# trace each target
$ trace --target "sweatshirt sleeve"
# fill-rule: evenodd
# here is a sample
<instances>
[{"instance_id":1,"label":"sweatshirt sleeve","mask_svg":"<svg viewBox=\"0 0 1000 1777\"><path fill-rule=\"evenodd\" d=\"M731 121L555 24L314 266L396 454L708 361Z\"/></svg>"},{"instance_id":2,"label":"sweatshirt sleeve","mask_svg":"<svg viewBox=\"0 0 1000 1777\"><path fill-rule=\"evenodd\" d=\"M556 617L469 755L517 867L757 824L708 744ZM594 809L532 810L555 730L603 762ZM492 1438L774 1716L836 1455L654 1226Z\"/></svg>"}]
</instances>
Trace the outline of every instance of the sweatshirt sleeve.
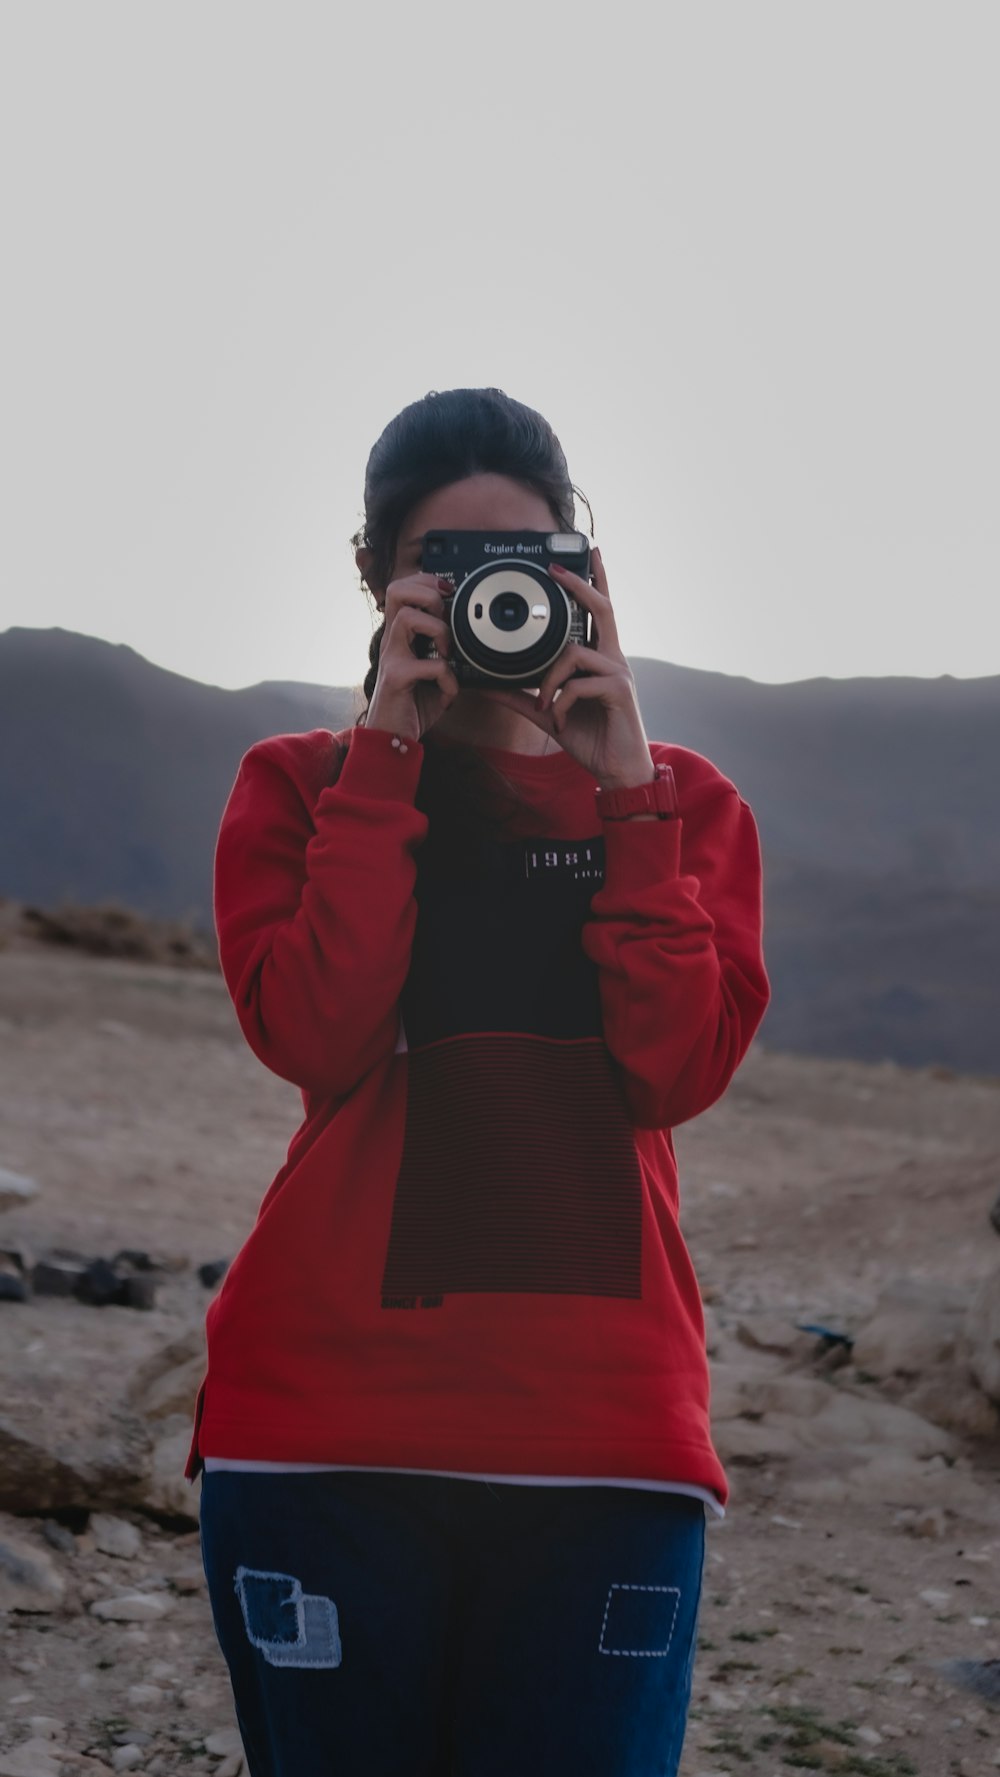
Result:
<instances>
[{"instance_id":1,"label":"sweatshirt sleeve","mask_svg":"<svg viewBox=\"0 0 1000 1777\"><path fill-rule=\"evenodd\" d=\"M668 1129L698 1115L723 1094L767 1008L769 989L762 953L762 896L760 847L753 815L732 784L705 761L698 762L711 774L681 793L679 819L605 823L606 874L582 933L583 950L598 965L605 1041L618 1066L635 1126Z\"/></svg>"},{"instance_id":2,"label":"sweatshirt sleeve","mask_svg":"<svg viewBox=\"0 0 1000 1777\"><path fill-rule=\"evenodd\" d=\"M266 1066L307 1093L346 1095L375 1063L394 1051L398 1036L398 1002L408 970L416 917L416 857L428 823L414 804L424 749L412 742L403 755L386 732L351 729L347 753L336 781L316 788L299 764L303 736L285 736L258 743L244 757L222 818L216 849L214 899L220 963L241 1027L252 1050Z\"/></svg>"}]
</instances>

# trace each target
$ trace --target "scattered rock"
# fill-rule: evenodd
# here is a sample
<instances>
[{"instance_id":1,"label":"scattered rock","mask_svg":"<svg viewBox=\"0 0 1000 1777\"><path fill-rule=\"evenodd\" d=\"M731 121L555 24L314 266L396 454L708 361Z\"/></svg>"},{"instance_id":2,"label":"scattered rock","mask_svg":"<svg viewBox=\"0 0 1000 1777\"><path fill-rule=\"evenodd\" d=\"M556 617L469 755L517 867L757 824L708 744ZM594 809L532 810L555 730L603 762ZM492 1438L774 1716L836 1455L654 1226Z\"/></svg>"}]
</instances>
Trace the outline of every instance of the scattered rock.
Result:
<instances>
[{"instance_id":1,"label":"scattered rock","mask_svg":"<svg viewBox=\"0 0 1000 1777\"><path fill-rule=\"evenodd\" d=\"M705 1328L706 1350L710 1357L715 1356L719 1348L721 1337L721 1328L717 1312L714 1307L708 1304L703 1304L703 1315Z\"/></svg>"},{"instance_id":2,"label":"scattered rock","mask_svg":"<svg viewBox=\"0 0 1000 1777\"><path fill-rule=\"evenodd\" d=\"M87 1269L87 1260L79 1254L58 1250L42 1256L36 1263L32 1272L32 1285L36 1296L65 1298L77 1295Z\"/></svg>"},{"instance_id":3,"label":"scattered rock","mask_svg":"<svg viewBox=\"0 0 1000 1777\"><path fill-rule=\"evenodd\" d=\"M126 1248L110 1260L103 1257L90 1258L75 1252L58 1250L42 1255L32 1269L32 1284L36 1295L46 1297L72 1297L91 1306L103 1307L113 1305L147 1310L155 1306L155 1294L160 1271L147 1253Z\"/></svg>"},{"instance_id":4,"label":"scattered rock","mask_svg":"<svg viewBox=\"0 0 1000 1777\"><path fill-rule=\"evenodd\" d=\"M149 1593L131 1592L111 1598L98 1599L89 1606L90 1614L107 1621L136 1623L158 1621L171 1610L171 1601L161 1593Z\"/></svg>"},{"instance_id":5,"label":"scattered rock","mask_svg":"<svg viewBox=\"0 0 1000 1777\"><path fill-rule=\"evenodd\" d=\"M881 1454L888 1448L917 1458L958 1455L958 1444L950 1434L907 1409L818 1379L788 1374L764 1374L724 1363L715 1365L712 1378L712 1433L723 1462L789 1460L802 1453L823 1450L842 1468L857 1466L858 1461Z\"/></svg>"},{"instance_id":6,"label":"scattered rock","mask_svg":"<svg viewBox=\"0 0 1000 1777\"><path fill-rule=\"evenodd\" d=\"M231 1261L227 1259L221 1259L204 1263L198 1267L198 1276L202 1284L207 1288L213 1288L222 1279L229 1267Z\"/></svg>"},{"instance_id":7,"label":"scattered rock","mask_svg":"<svg viewBox=\"0 0 1000 1777\"><path fill-rule=\"evenodd\" d=\"M865 1745L875 1747L883 1743L883 1735L876 1729L869 1725L862 1725L855 1730L856 1738Z\"/></svg>"},{"instance_id":8,"label":"scattered rock","mask_svg":"<svg viewBox=\"0 0 1000 1777\"><path fill-rule=\"evenodd\" d=\"M168 1700L169 1694L162 1686L148 1682L140 1682L129 1687L127 1694L127 1700L132 1707L139 1708L159 1707Z\"/></svg>"},{"instance_id":9,"label":"scattered rock","mask_svg":"<svg viewBox=\"0 0 1000 1777\"><path fill-rule=\"evenodd\" d=\"M200 1486L186 1481L184 1471L191 1440L191 1419L177 1415L163 1421L163 1431L153 1446L151 1473L143 1490L143 1504L154 1511L195 1524L199 1521Z\"/></svg>"},{"instance_id":10,"label":"scattered rock","mask_svg":"<svg viewBox=\"0 0 1000 1777\"><path fill-rule=\"evenodd\" d=\"M815 1346L815 1339L809 1334L799 1329L795 1323L773 1315L764 1314L742 1318L736 1325L736 1338L745 1346L790 1357L797 1356L804 1358L810 1356Z\"/></svg>"},{"instance_id":11,"label":"scattered rock","mask_svg":"<svg viewBox=\"0 0 1000 1777\"><path fill-rule=\"evenodd\" d=\"M0 1509L35 1513L77 1507L104 1507L133 1498L149 1473L152 1443L146 1426L136 1417L95 1397L85 1400L62 1391L44 1402L31 1397L7 1404L7 1413L0 1417Z\"/></svg>"},{"instance_id":12,"label":"scattered rock","mask_svg":"<svg viewBox=\"0 0 1000 1777\"><path fill-rule=\"evenodd\" d=\"M41 1526L41 1533L51 1546L64 1555L75 1556L77 1552L77 1542L72 1532L64 1526L51 1519L46 1519Z\"/></svg>"},{"instance_id":13,"label":"scattered rock","mask_svg":"<svg viewBox=\"0 0 1000 1777\"><path fill-rule=\"evenodd\" d=\"M172 1415L182 1415L190 1424L198 1391L206 1369L205 1337L201 1325L187 1334L170 1342L145 1362L137 1371L130 1384L128 1402L147 1419L162 1419Z\"/></svg>"},{"instance_id":14,"label":"scattered rock","mask_svg":"<svg viewBox=\"0 0 1000 1777\"><path fill-rule=\"evenodd\" d=\"M894 1377L922 1377L935 1368L953 1365L961 1339L968 1294L960 1288L932 1284L924 1279L899 1279L884 1292L873 1315L854 1337L853 1360L859 1370L883 1380Z\"/></svg>"},{"instance_id":15,"label":"scattered rock","mask_svg":"<svg viewBox=\"0 0 1000 1777\"><path fill-rule=\"evenodd\" d=\"M109 1260L98 1258L87 1264L75 1293L80 1301L99 1307L120 1303L122 1280Z\"/></svg>"},{"instance_id":16,"label":"scattered rock","mask_svg":"<svg viewBox=\"0 0 1000 1777\"><path fill-rule=\"evenodd\" d=\"M39 1189L37 1182L31 1177L0 1167L0 1213L11 1208L22 1207L34 1199Z\"/></svg>"},{"instance_id":17,"label":"scattered rock","mask_svg":"<svg viewBox=\"0 0 1000 1777\"><path fill-rule=\"evenodd\" d=\"M243 1755L243 1741L237 1728L233 1727L213 1733L206 1737L204 1744L206 1752L215 1757L227 1758L235 1754Z\"/></svg>"},{"instance_id":18,"label":"scattered rock","mask_svg":"<svg viewBox=\"0 0 1000 1777\"><path fill-rule=\"evenodd\" d=\"M199 1593L206 1585L205 1575L203 1567L192 1563L189 1567L182 1568L174 1573L172 1583L175 1591L183 1595Z\"/></svg>"},{"instance_id":19,"label":"scattered rock","mask_svg":"<svg viewBox=\"0 0 1000 1777\"><path fill-rule=\"evenodd\" d=\"M115 1772L126 1771L134 1769L143 1762L144 1752L140 1745L131 1742L117 1747L112 1754L112 1768Z\"/></svg>"},{"instance_id":20,"label":"scattered rock","mask_svg":"<svg viewBox=\"0 0 1000 1777\"><path fill-rule=\"evenodd\" d=\"M65 1582L52 1558L36 1544L17 1532L8 1519L0 1522L0 1612L46 1613L59 1609L64 1601L66 1590Z\"/></svg>"},{"instance_id":21,"label":"scattered rock","mask_svg":"<svg viewBox=\"0 0 1000 1777\"><path fill-rule=\"evenodd\" d=\"M1000 1703L1000 1660L979 1661L964 1659L957 1659L935 1664L934 1669L954 1684L992 1703Z\"/></svg>"},{"instance_id":22,"label":"scattered rock","mask_svg":"<svg viewBox=\"0 0 1000 1777\"><path fill-rule=\"evenodd\" d=\"M121 1249L114 1257L111 1262L114 1267L125 1267L135 1272L142 1272L147 1273L157 1271L161 1268L148 1252L142 1249Z\"/></svg>"},{"instance_id":23,"label":"scattered rock","mask_svg":"<svg viewBox=\"0 0 1000 1777\"><path fill-rule=\"evenodd\" d=\"M57 1718L45 1715L36 1715L28 1718L27 1726L31 1735L38 1738L54 1740L62 1738L65 1734L66 1729L63 1721Z\"/></svg>"},{"instance_id":24,"label":"scattered rock","mask_svg":"<svg viewBox=\"0 0 1000 1777\"><path fill-rule=\"evenodd\" d=\"M965 1326L965 1332L969 1348L969 1362L973 1376L990 1400L1000 1406L1000 1271L983 1280L969 1305Z\"/></svg>"},{"instance_id":25,"label":"scattered rock","mask_svg":"<svg viewBox=\"0 0 1000 1777\"><path fill-rule=\"evenodd\" d=\"M60 1777L60 1765L51 1740L34 1735L12 1751L0 1756L0 1777Z\"/></svg>"},{"instance_id":26,"label":"scattered rock","mask_svg":"<svg viewBox=\"0 0 1000 1777\"><path fill-rule=\"evenodd\" d=\"M142 1539L139 1531L134 1524L115 1516L101 1513L93 1513L88 1526L94 1536L97 1549L103 1553L122 1559L132 1559L141 1552Z\"/></svg>"},{"instance_id":27,"label":"scattered rock","mask_svg":"<svg viewBox=\"0 0 1000 1777\"><path fill-rule=\"evenodd\" d=\"M906 1527L913 1536L928 1539L939 1539L944 1536L947 1528L947 1516L944 1510L940 1506L921 1511L911 1511Z\"/></svg>"}]
</instances>

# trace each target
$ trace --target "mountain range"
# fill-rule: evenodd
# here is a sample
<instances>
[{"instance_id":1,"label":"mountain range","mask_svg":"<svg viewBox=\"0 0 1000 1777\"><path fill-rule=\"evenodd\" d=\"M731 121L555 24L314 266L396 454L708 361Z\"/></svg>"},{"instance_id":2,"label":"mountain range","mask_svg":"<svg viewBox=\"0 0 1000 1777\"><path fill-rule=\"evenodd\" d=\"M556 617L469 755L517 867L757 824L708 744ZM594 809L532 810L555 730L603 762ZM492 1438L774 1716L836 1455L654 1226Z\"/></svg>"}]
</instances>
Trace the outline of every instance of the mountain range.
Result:
<instances>
[{"instance_id":1,"label":"mountain range","mask_svg":"<svg viewBox=\"0 0 1000 1777\"><path fill-rule=\"evenodd\" d=\"M634 657L632 664L647 734L701 751L735 781L757 815L765 857L766 954L774 992L760 1040L774 1049L1000 1074L1000 832L996 778L1000 752L1000 677L821 679L774 685ZM358 703L356 689L273 681L234 691L213 687L157 667L130 648L68 631L17 627L0 634L0 895L39 905L119 900L140 911L210 927L212 856L221 813L244 750L268 734L349 726Z\"/></svg>"}]
</instances>

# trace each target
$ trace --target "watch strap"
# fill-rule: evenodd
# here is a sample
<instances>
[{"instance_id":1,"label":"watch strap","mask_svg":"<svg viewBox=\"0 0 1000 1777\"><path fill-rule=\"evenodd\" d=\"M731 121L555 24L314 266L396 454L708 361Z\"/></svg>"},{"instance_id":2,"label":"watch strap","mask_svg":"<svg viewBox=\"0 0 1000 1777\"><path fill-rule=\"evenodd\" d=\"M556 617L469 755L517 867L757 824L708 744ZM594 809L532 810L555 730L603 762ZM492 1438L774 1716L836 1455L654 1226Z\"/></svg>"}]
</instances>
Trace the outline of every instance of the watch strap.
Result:
<instances>
[{"instance_id":1,"label":"watch strap","mask_svg":"<svg viewBox=\"0 0 1000 1777\"><path fill-rule=\"evenodd\" d=\"M596 788L595 795L597 810L602 820L626 820L637 814L652 813L663 819L676 818L679 812L675 780L672 767L657 762L653 780L636 785L609 791Z\"/></svg>"}]
</instances>

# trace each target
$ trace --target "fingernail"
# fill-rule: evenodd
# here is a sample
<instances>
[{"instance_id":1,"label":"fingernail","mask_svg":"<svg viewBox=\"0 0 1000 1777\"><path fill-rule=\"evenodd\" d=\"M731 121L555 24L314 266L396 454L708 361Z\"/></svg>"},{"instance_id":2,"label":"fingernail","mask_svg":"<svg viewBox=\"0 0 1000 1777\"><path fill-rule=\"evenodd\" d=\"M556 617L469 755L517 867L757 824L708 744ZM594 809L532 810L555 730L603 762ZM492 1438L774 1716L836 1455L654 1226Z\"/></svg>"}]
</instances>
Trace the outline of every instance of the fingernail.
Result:
<instances>
[{"instance_id":1,"label":"fingernail","mask_svg":"<svg viewBox=\"0 0 1000 1777\"><path fill-rule=\"evenodd\" d=\"M438 577L438 589L444 593L452 593L454 589L451 582L443 577Z\"/></svg>"}]
</instances>

